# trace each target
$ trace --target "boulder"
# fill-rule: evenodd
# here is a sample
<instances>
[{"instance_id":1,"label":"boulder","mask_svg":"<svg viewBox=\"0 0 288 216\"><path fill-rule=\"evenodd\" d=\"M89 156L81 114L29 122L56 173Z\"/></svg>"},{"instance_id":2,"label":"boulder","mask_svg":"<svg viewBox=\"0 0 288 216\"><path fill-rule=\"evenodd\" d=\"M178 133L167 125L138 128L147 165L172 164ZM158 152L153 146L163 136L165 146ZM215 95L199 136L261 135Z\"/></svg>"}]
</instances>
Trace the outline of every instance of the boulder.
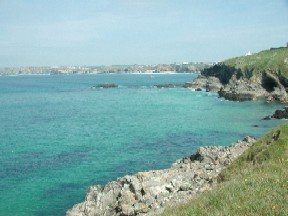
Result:
<instances>
[{"instance_id":1,"label":"boulder","mask_svg":"<svg viewBox=\"0 0 288 216\"><path fill-rule=\"evenodd\" d=\"M272 118L281 119L288 119L288 107L286 107L282 110L276 110L274 114L273 113Z\"/></svg>"}]
</instances>

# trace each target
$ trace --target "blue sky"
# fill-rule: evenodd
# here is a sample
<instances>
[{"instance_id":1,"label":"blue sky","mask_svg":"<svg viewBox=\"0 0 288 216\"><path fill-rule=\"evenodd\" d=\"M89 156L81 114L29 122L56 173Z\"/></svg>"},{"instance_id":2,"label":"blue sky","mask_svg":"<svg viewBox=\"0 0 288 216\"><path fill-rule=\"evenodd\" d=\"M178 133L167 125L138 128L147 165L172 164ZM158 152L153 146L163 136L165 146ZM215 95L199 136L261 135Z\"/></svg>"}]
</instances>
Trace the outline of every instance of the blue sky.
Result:
<instances>
[{"instance_id":1,"label":"blue sky","mask_svg":"<svg viewBox=\"0 0 288 216\"><path fill-rule=\"evenodd\" d=\"M256 52L273 47L285 46L288 41L288 0L185 0L33 0L0 0L0 67L68 65L100 65L123 64L146 64L169 63L188 61L217 61L242 55L249 51Z\"/></svg>"}]
</instances>

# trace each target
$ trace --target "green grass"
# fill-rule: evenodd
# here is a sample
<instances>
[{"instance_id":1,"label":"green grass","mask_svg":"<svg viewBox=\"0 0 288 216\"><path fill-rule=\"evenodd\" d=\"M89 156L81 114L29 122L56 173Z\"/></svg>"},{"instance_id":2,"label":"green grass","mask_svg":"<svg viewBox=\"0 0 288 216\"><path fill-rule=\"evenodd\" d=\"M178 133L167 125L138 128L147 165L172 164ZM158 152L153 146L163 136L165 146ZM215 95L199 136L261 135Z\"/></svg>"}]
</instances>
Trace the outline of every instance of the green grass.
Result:
<instances>
[{"instance_id":1,"label":"green grass","mask_svg":"<svg viewBox=\"0 0 288 216\"><path fill-rule=\"evenodd\" d=\"M166 209L162 216L178 215L176 216L187 215L237 215L261 216L264 215L276 215L281 216L288 215L288 122L274 129L259 140L230 166L222 172L218 180L220 183L211 191L200 194L188 203L184 205ZM280 130L279 138L276 137Z\"/></svg>"},{"instance_id":2,"label":"green grass","mask_svg":"<svg viewBox=\"0 0 288 216\"><path fill-rule=\"evenodd\" d=\"M285 48L278 48L262 51L249 56L245 56L229 59L224 61L224 64L239 69L243 72L244 72L249 79L249 76L258 74L265 71L268 72L286 77L288 76L288 48L284 47Z\"/></svg>"},{"instance_id":3,"label":"green grass","mask_svg":"<svg viewBox=\"0 0 288 216\"><path fill-rule=\"evenodd\" d=\"M288 48L275 48L268 50L262 51L249 56L238 57L226 60L221 63L205 69L201 73L202 75L207 76L213 76L218 77L221 83L225 85L229 82L233 75L238 79L242 78L247 79L251 82L257 81L262 78L262 73L273 80L276 80L276 82L279 82L286 88L288 88ZM280 79L277 81L277 76Z\"/></svg>"}]
</instances>

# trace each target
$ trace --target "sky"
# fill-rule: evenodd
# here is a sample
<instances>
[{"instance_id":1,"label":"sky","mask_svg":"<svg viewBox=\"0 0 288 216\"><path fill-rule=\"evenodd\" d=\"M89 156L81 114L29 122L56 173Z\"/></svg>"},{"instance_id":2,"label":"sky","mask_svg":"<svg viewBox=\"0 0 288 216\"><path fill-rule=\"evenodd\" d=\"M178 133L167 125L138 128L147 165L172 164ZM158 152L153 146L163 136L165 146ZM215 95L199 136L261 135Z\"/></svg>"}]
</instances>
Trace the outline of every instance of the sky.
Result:
<instances>
[{"instance_id":1,"label":"sky","mask_svg":"<svg viewBox=\"0 0 288 216\"><path fill-rule=\"evenodd\" d=\"M168 64L176 62L221 61L229 58L243 55L249 51L256 52L274 47L286 46L288 39L288 0L185 0L40 0L0 0L0 67L39 66L54 66L58 65L69 66L82 66L140 64Z\"/></svg>"}]
</instances>

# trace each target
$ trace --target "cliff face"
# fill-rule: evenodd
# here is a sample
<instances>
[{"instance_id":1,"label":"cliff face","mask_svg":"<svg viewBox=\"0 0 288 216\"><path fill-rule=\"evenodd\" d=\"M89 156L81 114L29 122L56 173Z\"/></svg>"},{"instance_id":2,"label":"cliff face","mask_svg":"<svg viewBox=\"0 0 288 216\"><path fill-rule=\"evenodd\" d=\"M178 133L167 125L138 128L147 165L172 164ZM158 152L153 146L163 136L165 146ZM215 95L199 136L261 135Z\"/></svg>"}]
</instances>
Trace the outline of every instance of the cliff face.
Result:
<instances>
[{"instance_id":1,"label":"cliff face","mask_svg":"<svg viewBox=\"0 0 288 216\"><path fill-rule=\"evenodd\" d=\"M228 100L242 101L249 100L265 99L268 101L276 101L284 103L288 103L288 98L287 94L288 88L288 48L281 48L277 49L273 49L255 54L251 56L245 56L227 60L210 68L206 69L201 73L202 75L195 79L191 84L192 87L199 87L206 88L206 91L214 91L218 92L220 97L223 97ZM212 76L215 81L211 84L211 83ZM213 87L217 86L217 88L209 88L212 84Z\"/></svg>"},{"instance_id":2,"label":"cliff face","mask_svg":"<svg viewBox=\"0 0 288 216\"><path fill-rule=\"evenodd\" d=\"M216 178L225 167L229 165L232 161L238 157L256 141L248 136L243 141L239 141L227 147L220 146L206 147L199 148L197 152L193 154L175 162L171 168L163 170L156 170L144 172L140 172L134 175L122 177L103 186L93 186L89 188L84 202L74 205L72 209L67 212L67 216L102 216L119 215L123 216L127 215L154 215L163 211L165 206L185 202L192 198L195 194L211 189L217 182Z\"/></svg>"}]
</instances>

